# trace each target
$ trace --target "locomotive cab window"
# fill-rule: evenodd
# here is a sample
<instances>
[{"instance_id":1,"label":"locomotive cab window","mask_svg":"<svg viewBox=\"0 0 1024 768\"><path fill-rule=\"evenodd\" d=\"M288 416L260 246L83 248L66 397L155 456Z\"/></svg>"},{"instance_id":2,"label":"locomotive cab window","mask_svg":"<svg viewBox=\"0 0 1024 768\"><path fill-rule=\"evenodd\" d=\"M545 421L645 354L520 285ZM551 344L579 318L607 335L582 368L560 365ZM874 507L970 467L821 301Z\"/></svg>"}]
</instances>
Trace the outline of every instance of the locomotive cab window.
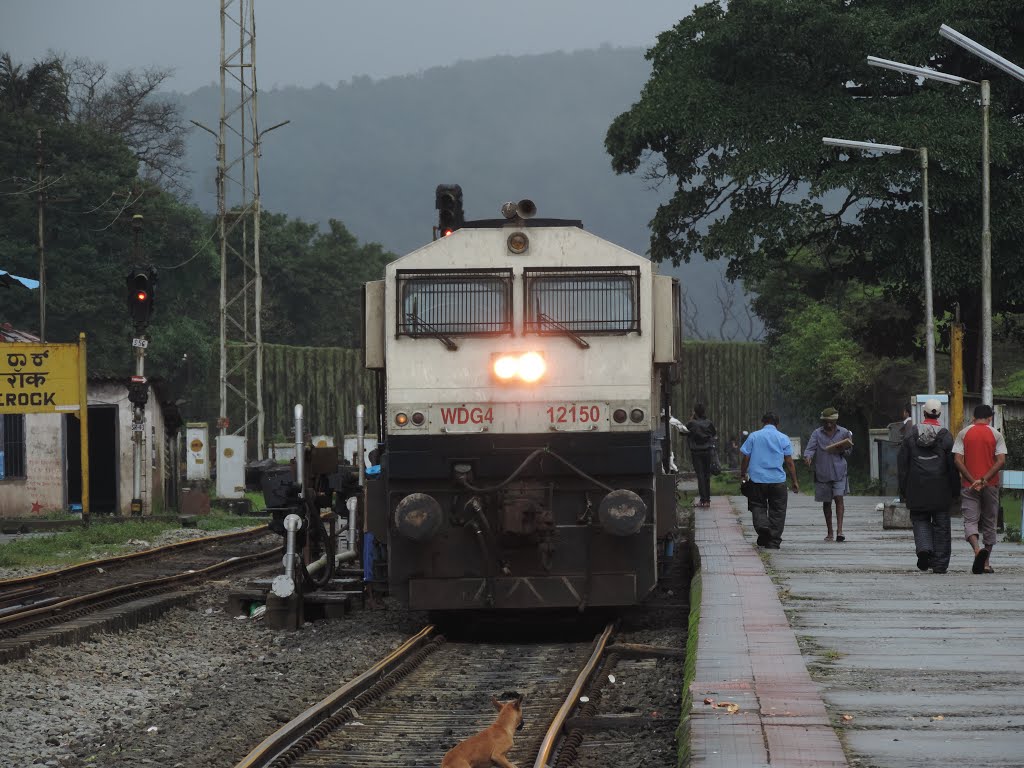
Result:
<instances>
[{"instance_id":1,"label":"locomotive cab window","mask_svg":"<svg viewBox=\"0 0 1024 768\"><path fill-rule=\"evenodd\" d=\"M396 274L397 284L397 335L416 337L432 337L493 335L512 333L512 269L497 269L493 270L398 270Z\"/></svg>"},{"instance_id":2,"label":"locomotive cab window","mask_svg":"<svg viewBox=\"0 0 1024 768\"><path fill-rule=\"evenodd\" d=\"M640 267L596 267L592 268L524 268L524 331L528 333L547 334L624 334L640 331L639 302Z\"/></svg>"}]
</instances>

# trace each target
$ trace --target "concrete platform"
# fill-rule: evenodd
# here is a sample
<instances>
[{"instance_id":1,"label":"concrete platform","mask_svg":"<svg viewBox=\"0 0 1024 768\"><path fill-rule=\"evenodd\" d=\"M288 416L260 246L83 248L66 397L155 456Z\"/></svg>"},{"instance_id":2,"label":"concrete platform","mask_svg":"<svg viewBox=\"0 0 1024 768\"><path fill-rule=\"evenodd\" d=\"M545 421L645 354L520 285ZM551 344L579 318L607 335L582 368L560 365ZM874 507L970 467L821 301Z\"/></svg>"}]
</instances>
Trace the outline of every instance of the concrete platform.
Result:
<instances>
[{"instance_id":1,"label":"concrete platform","mask_svg":"<svg viewBox=\"0 0 1024 768\"><path fill-rule=\"evenodd\" d=\"M971 553L958 518L953 520L953 555L949 574L918 572L911 531L882 528L881 497L848 497L844 543L826 542L821 505L806 495L792 496L781 550L757 551L744 498L714 499L710 510L697 510L696 541L703 561L703 598L691 727L691 765L844 765L886 768L1024 765L1024 546L999 542L991 561L996 574L971 575ZM717 688L722 701L731 689L744 696L736 715L708 713L703 691ZM784 610L787 623L779 628L775 614ZM799 643L799 659L792 656L790 642ZM785 707L782 719L775 714L781 702ZM750 717L736 720L750 706Z\"/></svg>"}]
</instances>

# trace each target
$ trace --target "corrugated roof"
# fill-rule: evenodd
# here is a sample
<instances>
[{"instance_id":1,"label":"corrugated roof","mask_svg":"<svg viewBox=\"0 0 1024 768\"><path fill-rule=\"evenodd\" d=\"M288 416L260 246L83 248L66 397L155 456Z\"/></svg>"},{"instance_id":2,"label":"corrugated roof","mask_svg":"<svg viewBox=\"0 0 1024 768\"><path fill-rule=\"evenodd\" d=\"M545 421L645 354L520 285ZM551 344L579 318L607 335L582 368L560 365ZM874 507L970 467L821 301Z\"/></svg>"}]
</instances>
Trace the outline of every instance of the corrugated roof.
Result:
<instances>
[{"instance_id":1,"label":"corrugated roof","mask_svg":"<svg viewBox=\"0 0 1024 768\"><path fill-rule=\"evenodd\" d=\"M21 331L13 328L10 323L0 323L0 342L24 342L37 343L41 341L39 337L26 331Z\"/></svg>"}]
</instances>

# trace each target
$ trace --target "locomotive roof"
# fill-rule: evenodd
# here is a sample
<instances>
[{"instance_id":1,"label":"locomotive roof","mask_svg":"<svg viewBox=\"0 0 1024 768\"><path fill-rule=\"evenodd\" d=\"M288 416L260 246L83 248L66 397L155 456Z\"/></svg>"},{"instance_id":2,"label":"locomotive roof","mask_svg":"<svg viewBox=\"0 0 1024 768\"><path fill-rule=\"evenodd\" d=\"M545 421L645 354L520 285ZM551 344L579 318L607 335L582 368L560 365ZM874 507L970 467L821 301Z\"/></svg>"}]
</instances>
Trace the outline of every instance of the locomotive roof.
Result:
<instances>
[{"instance_id":1,"label":"locomotive roof","mask_svg":"<svg viewBox=\"0 0 1024 768\"><path fill-rule=\"evenodd\" d=\"M471 222L451 234L428 243L390 262L388 267L397 267L424 261L434 261L438 256L447 252L455 259L471 258L471 252L486 242L489 251L498 236L502 243L507 235L517 231L531 231L530 237L534 245L553 245L552 236L563 247L568 244L575 248L579 244L586 243L589 253L600 261L611 259L646 265L657 271L657 267L646 257L614 243L584 229L578 220L544 219L514 220L481 220L487 223ZM532 254L507 256L530 264Z\"/></svg>"}]
</instances>

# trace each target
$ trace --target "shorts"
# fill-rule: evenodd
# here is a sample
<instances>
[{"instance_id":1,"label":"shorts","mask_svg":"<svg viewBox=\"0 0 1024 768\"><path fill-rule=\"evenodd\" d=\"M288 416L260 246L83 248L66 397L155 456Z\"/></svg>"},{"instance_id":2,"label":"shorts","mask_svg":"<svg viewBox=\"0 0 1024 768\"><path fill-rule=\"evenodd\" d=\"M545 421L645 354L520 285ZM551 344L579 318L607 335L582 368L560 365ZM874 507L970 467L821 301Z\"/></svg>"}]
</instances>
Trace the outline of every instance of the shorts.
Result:
<instances>
[{"instance_id":1,"label":"shorts","mask_svg":"<svg viewBox=\"0 0 1024 768\"><path fill-rule=\"evenodd\" d=\"M848 489L847 478L842 480L830 481L816 481L814 497L815 501L822 502L830 502L836 497L841 497L845 495Z\"/></svg>"},{"instance_id":2,"label":"shorts","mask_svg":"<svg viewBox=\"0 0 1024 768\"><path fill-rule=\"evenodd\" d=\"M961 507L966 541L972 536L979 535L985 547L991 548L997 541L997 523L999 503L999 486L985 485L980 492L970 488L963 488L961 492Z\"/></svg>"}]
</instances>

